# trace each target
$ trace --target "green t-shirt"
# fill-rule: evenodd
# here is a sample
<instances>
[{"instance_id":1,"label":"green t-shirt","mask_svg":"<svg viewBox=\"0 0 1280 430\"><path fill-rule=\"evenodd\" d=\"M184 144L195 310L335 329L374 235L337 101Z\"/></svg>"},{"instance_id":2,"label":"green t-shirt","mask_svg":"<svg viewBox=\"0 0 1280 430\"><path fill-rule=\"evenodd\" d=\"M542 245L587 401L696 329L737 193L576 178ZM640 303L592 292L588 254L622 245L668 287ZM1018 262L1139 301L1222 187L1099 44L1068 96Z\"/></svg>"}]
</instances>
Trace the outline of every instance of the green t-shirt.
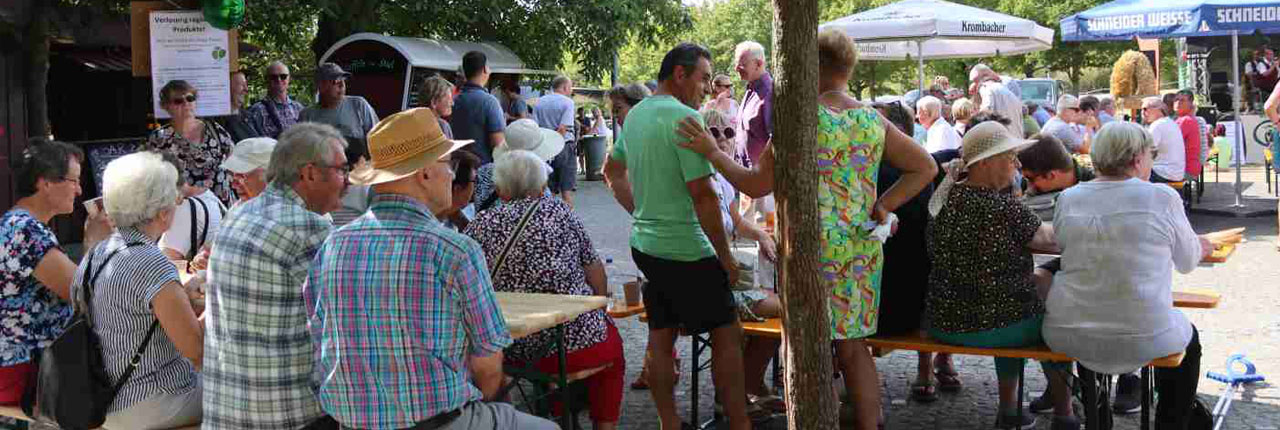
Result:
<instances>
[{"instance_id":1,"label":"green t-shirt","mask_svg":"<svg viewBox=\"0 0 1280 430\"><path fill-rule=\"evenodd\" d=\"M692 115L702 124L701 114L668 95L660 95L647 98L635 106L628 114L624 128L614 146L611 157L625 164L632 187L635 206L630 246L646 254L670 260L689 262L716 255L714 248L702 229L695 212L693 202L686 185L690 181L712 175L715 170L706 158L692 151L679 147L677 143L687 140L676 132L679 121Z\"/></svg>"},{"instance_id":2,"label":"green t-shirt","mask_svg":"<svg viewBox=\"0 0 1280 430\"><path fill-rule=\"evenodd\" d=\"M1023 115L1023 125L1025 136L1024 137L1028 138L1035 134L1040 133L1041 129L1040 125L1037 122L1031 115Z\"/></svg>"}]
</instances>

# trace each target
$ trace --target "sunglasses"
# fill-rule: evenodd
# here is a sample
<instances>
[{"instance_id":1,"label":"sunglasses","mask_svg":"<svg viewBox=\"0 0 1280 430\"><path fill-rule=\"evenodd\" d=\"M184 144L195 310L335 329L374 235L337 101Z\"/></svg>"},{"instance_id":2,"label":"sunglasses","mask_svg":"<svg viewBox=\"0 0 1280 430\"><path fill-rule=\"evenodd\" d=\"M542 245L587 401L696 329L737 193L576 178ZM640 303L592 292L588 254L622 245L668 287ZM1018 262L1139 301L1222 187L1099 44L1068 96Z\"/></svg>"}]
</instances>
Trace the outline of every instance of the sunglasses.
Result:
<instances>
[{"instance_id":1,"label":"sunglasses","mask_svg":"<svg viewBox=\"0 0 1280 430\"><path fill-rule=\"evenodd\" d=\"M170 100L170 104L175 106L180 105L187 103L194 103L197 99L197 95L193 93L180 97L174 98Z\"/></svg>"},{"instance_id":2,"label":"sunglasses","mask_svg":"<svg viewBox=\"0 0 1280 430\"><path fill-rule=\"evenodd\" d=\"M709 130L713 137L717 139L721 139L722 134L725 139L730 139L734 138L736 133L733 128L729 127L719 128L713 127L709 127Z\"/></svg>"},{"instance_id":3,"label":"sunglasses","mask_svg":"<svg viewBox=\"0 0 1280 430\"><path fill-rule=\"evenodd\" d=\"M269 81L281 81L281 82L289 80L289 74L285 74L269 74L267 77Z\"/></svg>"}]
</instances>

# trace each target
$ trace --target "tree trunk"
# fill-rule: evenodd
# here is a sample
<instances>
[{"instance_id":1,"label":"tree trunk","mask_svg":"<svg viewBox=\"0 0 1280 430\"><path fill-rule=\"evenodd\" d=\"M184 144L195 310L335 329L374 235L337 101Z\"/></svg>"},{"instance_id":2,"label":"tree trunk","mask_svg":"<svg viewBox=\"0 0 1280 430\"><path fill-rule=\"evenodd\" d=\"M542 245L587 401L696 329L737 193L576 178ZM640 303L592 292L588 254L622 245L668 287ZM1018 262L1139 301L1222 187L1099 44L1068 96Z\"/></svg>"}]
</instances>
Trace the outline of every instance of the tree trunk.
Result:
<instances>
[{"instance_id":1,"label":"tree trunk","mask_svg":"<svg viewBox=\"0 0 1280 430\"><path fill-rule=\"evenodd\" d=\"M317 33L311 45L315 60L319 63L328 49L341 39L356 33L372 30L377 16L377 12L382 0L344 0L330 3L320 11L317 26Z\"/></svg>"},{"instance_id":2,"label":"tree trunk","mask_svg":"<svg viewBox=\"0 0 1280 430\"><path fill-rule=\"evenodd\" d=\"M27 69L25 86L28 90L27 97L26 112L28 120L28 137L34 138L48 136L50 132L49 126L46 88L48 77L49 55L49 38L50 26L48 14L50 6L43 0L28 1L28 19L23 37L24 50Z\"/></svg>"},{"instance_id":3,"label":"tree trunk","mask_svg":"<svg viewBox=\"0 0 1280 430\"><path fill-rule=\"evenodd\" d=\"M828 305L829 289L825 288L820 277L819 257L821 244L817 206L818 175L816 171L817 97L816 83L818 79L816 32L819 8L816 0L774 0L774 62L776 66L773 120L775 125L773 146L777 161L775 169L779 240L779 283L784 310L783 318L786 352L785 398L788 405L788 429L837 429L838 405L832 393L832 362Z\"/></svg>"}]
</instances>

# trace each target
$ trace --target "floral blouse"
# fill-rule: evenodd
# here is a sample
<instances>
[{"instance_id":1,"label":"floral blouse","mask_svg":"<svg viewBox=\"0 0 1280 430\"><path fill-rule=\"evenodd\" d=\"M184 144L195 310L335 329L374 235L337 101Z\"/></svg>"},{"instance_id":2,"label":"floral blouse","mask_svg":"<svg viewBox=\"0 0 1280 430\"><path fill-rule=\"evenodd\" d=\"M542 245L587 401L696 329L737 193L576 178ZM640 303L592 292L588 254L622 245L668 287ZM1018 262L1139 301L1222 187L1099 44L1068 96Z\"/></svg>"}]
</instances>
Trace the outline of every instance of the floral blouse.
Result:
<instances>
[{"instance_id":1,"label":"floral blouse","mask_svg":"<svg viewBox=\"0 0 1280 430\"><path fill-rule=\"evenodd\" d=\"M168 124L155 131L148 139L147 149L169 152L173 154L184 163L184 177L187 183L194 186L201 186L210 189L228 207L235 200L231 184L231 174L220 167L221 163L230 155L234 143L229 134L223 127L212 121L200 120L204 123L203 139L197 143L190 142L184 137L173 129L172 124Z\"/></svg>"},{"instance_id":2,"label":"floral blouse","mask_svg":"<svg viewBox=\"0 0 1280 430\"><path fill-rule=\"evenodd\" d=\"M537 199L519 199L480 213L464 232L480 243L492 270L510 235L514 234L521 217L530 206L540 199L541 205L530 218L524 231L508 253L506 262L499 272L491 273L495 291L591 296L595 294L592 288L586 284L585 266L598 261L597 256L583 224L566 203L555 197L542 196ZM606 339L607 315L602 308L582 315L566 325L566 349L571 352L598 344ZM543 331L515 341L507 350L508 357L519 363L536 360L555 353L548 348L555 343L553 331Z\"/></svg>"},{"instance_id":3,"label":"floral blouse","mask_svg":"<svg viewBox=\"0 0 1280 430\"><path fill-rule=\"evenodd\" d=\"M35 268L49 251L58 248L57 238L52 231L29 212L21 208L13 208L0 217L0 366L10 366L30 362L35 350L48 346L59 335L72 316L72 307L39 282L34 275Z\"/></svg>"}]
</instances>

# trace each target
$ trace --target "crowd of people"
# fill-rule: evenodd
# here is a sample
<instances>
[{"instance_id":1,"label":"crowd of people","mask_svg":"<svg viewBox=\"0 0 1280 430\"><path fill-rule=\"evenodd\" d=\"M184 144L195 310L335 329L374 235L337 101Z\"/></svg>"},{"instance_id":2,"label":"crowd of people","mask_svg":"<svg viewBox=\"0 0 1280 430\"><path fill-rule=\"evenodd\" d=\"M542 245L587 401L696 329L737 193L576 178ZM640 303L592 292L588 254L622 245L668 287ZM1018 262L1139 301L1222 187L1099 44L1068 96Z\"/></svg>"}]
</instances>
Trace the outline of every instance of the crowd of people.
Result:
<instances>
[{"instance_id":1,"label":"crowd of people","mask_svg":"<svg viewBox=\"0 0 1280 430\"><path fill-rule=\"evenodd\" d=\"M577 167L574 128L604 129L601 115L576 121L570 78L559 77L530 113L508 81L488 91L490 73L482 52L465 54L460 88L440 76L424 80L420 106L380 118L364 98L346 95L347 72L329 62L316 69L319 104L305 108L288 96L289 68L279 62L267 66L268 97L222 122L194 117L195 87L175 80L161 88L161 106L174 118L141 149L106 166L101 201L85 225L85 255L78 264L60 249L49 220L74 209L85 154L59 141L32 145L14 162L19 202L0 219L0 332L0 404L17 404L35 369L32 356L55 340L81 302L90 308L109 378L122 386L109 411L106 428L151 429L202 423L203 428L366 429L557 428L553 422L518 411L501 397L504 363L524 363L549 373L559 369L550 333L513 340L498 306L495 292L608 295L608 273L572 203ZM1180 367L1157 370L1159 428L1184 428L1198 382L1200 345L1196 328L1171 304L1172 273L1190 271L1214 246L1191 229L1177 192L1159 183L1198 174L1205 133L1189 93L1143 101L1149 128L1114 118L1113 106L1090 97L1061 96L1050 116L1021 102L1014 84L983 64L973 67L967 93L941 78L923 96L882 103L861 102L847 91L859 54L846 34L827 30L818 34L817 158L821 280L830 291L827 310L834 354L856 429L873 429L882 423L879 375L865 339L873 335L924 332L941 342L982 348L1047 344L1096 372L1126 375L1155 358L1185 351ZM642 293L650 327L642 377L631 386L649 389L664 428L684 428L675 405L677 335L709 333L718 406L735 430L787 407L763 381L779 341L743 337L740 322L781 316L779 298L735 250L735 242L754 242L764 262L775 259L774 218L773 84L762 45L744 40L734 52L734 68L747 91L737 99L730 75L715 75L712 53L697 44L681 43L664 56L653 89L635 82L608 91L618 132L603 169L616 202L632 216L631 256L646 279ZM585 379L594 429L616 429L621 416L626 361L620 331L601 308L565 324L568 371L604 368ZM949 356L921 353L911 398L926 403L964 385ZM1076 429L1067 363L1043 362L1050 388L1030 409L1053 412L1052 430ZM998 429L1030 428L1037 421L1014 400L1022 359L997 358ZM1137 384L1123 375L1115 410L1130 413ZM1060 257L1036 267L1036 252L1059 253ZM239 72L231 93L244 98L244 76Z\"/></svg>"}]
</instances>

